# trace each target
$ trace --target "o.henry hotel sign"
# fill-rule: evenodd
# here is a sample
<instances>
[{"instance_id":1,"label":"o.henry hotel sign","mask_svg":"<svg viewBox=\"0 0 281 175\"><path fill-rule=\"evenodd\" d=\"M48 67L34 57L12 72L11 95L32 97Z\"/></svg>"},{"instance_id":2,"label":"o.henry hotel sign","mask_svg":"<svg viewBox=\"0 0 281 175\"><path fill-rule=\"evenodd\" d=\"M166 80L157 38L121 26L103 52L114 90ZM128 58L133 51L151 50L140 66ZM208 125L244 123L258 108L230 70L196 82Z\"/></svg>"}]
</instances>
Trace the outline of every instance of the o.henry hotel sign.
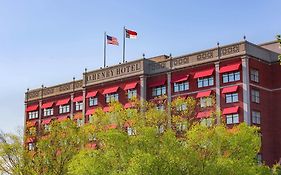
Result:
<instances>
[{"instance_id":1,"label":"o.henry hotel sign","mask_svg":"<svg viewBox=\"0 0 281 175\"><path fill-rule=\"evenodd\" d=\"M139 62L135 63L127 65L115 67L113 67L103 71L96 71L88 74L87 77L87 81L96 81L111 78L128 74L134 73L140 71L142 66L141 65L142 62Z\"/></svg>"}]
</instances>

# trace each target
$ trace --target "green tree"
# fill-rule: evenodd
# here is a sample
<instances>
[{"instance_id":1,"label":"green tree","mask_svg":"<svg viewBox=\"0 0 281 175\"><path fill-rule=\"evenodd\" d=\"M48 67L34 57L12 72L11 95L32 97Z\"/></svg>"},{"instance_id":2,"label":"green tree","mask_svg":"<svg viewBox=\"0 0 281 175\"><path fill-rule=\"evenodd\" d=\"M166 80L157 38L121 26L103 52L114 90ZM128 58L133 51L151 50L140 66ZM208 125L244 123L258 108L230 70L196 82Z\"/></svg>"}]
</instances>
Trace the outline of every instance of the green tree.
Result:
<instances>
[{"instance_id":1,"label":"green tree","mask_svg":"<svg viewBox=\"0 0 281 175\"><path fill-rule=\"evenodd\" d=\"M224 123L220 124L215 123L218 114L214 113L210 114L211 122L207 125L194 117L197 106L196 100L191 98L184 99L180 98L173 101L171 105L172 113L172 124L170 129L167 124L169 119L166 110L161 108L157 108L157 104L146 102L144 106L140 106L139 101L132 101L132 109L124 109L121 104L117 103L110 104L110 110L106 114L102 109L97 109L95 113L90 117L90 122L82 126L78 126L76 122L69 120L62 122L53 122L48 130L43 130L35 132L27 132L26 137L35 137L36 143L34 151L28 151L23 147L22 139L16 136L14 138L4 137L10 142L1 142L0 147L0 163L1 167L5 166L9 159L2 159L7 157L7 152L10 156L15 157L16 163L8 169L9 174L32 175L36 175L40 174L49 175L73 175L118 174L124 175L153 174L151 175L203 174L276 174L280 173L280 166L276 165L272 171L267 166L257 163L256 156L260 148L260 140L258 128L249 126L242 124L234 126L229 130ZM164 99L161 103L166 103L165 98L161 98Z\"/></svg>"},{"instance_id":2,"label":"green tree","mask_svg":"<svg viewBox=\"0 0 281 175\"><path fill-rule=\"evenodd\" d=\"M194 111L196 105L192 99L179 99L172 103L174 109L183 104L187 104L190 108L190 112L178 111L178 114L173 115L173 126L175 126L180 122L187 121L188 125L187 130L181 130L180 135L176 127L166 128L167 116L165 111L157 110L154 104L147 104L145 114L133 109L125 110L117 104L112 104L110 113L104 113L100 110L93 116L94 118L92 125L98 128L93 131L98 145L96 149L83 148L71 161L69 165L69 173L74 175L77 174L85 175L104 174L152 174L158 175L175 174L270 174L269 168L263 165L259 165L255 159L260 147L260 140L258 132L258 128L241 124L229 129L223 124L218 125L213 122L209 127L203 125L198 122L191 122ZM135 132L129 133L127 128L125 127L128 120L133 121L129 128ZM116 127L106 127L114 125Z\"/></svg>"},{"instance_id":3,"label":"green tree","mask_svg":"<svg viewBox=\"0 0 281 175\"><path fill-rule=\"evenodd\" d=\"M29 171L30 174L39 175L39 174L50 175L63 175L67 174L67 167L68 163L72 158L73 156L77 154L79 150L85 143L83 139L84 138L79 127L78 127L76 123L68 119L67 121L59 122L53 121L48 131L41 130L41 135L37 137L37 140L34 151L30 151L28 155L28 161L25 162L25 165Z\"/></svg>"},{"instance_id":4,"label":"green tree","mask_svg":"<svg viewBox=\"0 0 281 175\"><path fill-rule=\"evenodd\" d=\"M23 165L21 161L23 159L23 155L24 149L22 146L22 141L23 139L17 135L13 134L6 134L2 132L0 132L0 174L5 173L5 174L14 175L18 175L23 174Z\"/></svg>"}]
</instances>

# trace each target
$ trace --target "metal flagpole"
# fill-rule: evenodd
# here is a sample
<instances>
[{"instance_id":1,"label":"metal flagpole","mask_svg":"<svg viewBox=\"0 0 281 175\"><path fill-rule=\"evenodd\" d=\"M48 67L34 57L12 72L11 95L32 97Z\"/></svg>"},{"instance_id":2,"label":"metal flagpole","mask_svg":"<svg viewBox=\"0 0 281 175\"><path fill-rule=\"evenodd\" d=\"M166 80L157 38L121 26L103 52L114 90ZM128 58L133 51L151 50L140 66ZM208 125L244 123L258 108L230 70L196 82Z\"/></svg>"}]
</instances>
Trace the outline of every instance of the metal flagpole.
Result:
<instances>
[{"instance_id":1,"label":"metal flagpole","mask_svg":"<svg viewBox=\"0 0 281 175\"><path fill-rule=\"evenodd\" d=\"M104 32L104 67L106 67L106 39L107 35L106 37L106 32Z\"/></svg>"},{"instance_id":2,"label":"metal flagpole","mask_svg":"<svg viewBox=\"0 0 281 175\"><path fill-rule=\"evenodd\" d=\"M126 29L124 25L123 32L123 64L125 61L125 39L126 35L125 37L126 33Z\"/></svg>"}]
</instances>

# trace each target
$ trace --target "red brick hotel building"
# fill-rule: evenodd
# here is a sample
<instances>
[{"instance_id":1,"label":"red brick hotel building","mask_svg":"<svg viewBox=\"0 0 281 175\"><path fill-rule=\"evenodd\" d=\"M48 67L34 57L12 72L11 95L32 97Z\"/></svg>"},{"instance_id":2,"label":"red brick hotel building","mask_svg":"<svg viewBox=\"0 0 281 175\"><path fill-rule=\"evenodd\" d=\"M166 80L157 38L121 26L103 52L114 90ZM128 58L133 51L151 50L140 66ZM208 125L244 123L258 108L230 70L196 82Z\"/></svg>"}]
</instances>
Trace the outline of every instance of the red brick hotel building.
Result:
<instances>
[{"instance_id":1,"label":"red brick hotel building","mask_svg":"<svg viewBox=\"0 0 281 175\"><path fill-rule=\"evenodd\" d=\"M281 157L281 67L278 61L278 56L281 52L278 42L271 42L259 45L254 44L247 41L241 42L214 48L176 57L163 55L151 58L145 58L91 71L84 71L82 79L69 82L50 87L44 87L26 91L25 108L25 127L48 127L48 125L53 119L62 120L69 118L76 120L81 124L88 122L90 116L97 107L102 107L104 111L108 111L108 102L113 98L123 104L125 108L131 107L127 100L136 95L141 100L151 100L158 96L167 95L167 102L169 103L175 98L179 96L192 96L203 101L207 97L211 95L215 96L217 108L221 109L228 125L244 122L250 125L257 125L261 127L262 147L261 154L258 156L269 165L276 163ZM197 113L198 119L203 119L208 113L203 109ZM32 146L34 139L27 139L28 146ZM171 111L167 108L169 115ZM201 103L202 108L205 103Z\"/></svg>"}]
</instances>

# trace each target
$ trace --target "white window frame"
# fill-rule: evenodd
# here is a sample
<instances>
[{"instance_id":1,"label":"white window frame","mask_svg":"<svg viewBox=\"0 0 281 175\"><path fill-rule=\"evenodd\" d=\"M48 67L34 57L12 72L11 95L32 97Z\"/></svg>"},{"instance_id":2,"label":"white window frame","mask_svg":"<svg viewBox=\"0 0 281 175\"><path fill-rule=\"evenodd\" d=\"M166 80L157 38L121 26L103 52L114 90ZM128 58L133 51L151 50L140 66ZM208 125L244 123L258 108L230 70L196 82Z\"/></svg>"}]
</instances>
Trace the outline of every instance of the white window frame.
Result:
<instances>
[{"instance_id":1,"label":"white window frame","mask_svg":"<svg viewBox=\"0 0 281 175\"><path fill-rule=\"evenodd\" d=\"M184 91L189 90L189 82L188 81L184 81L182 82L174 83L174 92L180 92Z\"/></svg>"},{"instance_id":2,"label":"white window frame","mask_svg":"<svg viewBox=\"0 0 281 175\"><path fill-rule=\"evenodd\" d=\"M165 95L166 93L166 87L164 84L163 86L153 87L152 90L152 95L153 97Z\"/></svg>"},{"instance_id":3,"label":"white window frame","mask_svg":"<svg viewBox=\"0 0 281 175\"><path fill-rule=\"evenodd\" d=\"M45 108L43 111L43 115L46 116L52 116L54 112L54 109L52 108Z\"/></svg>"},{"instance_id":4,"label":"white window frame","mask_svg":"<svg viewBox=\"0 0 281 175\"><path fill-rule=\"evenodd\" d=\"M29 142L28 145L28 150L30 151L34 151L35 147L35 144L33 142Z\"/></svg>"},{"instance_id":5,"label":"white window frame","mask_svg":"<svg viewBox=\"0 0 281 175\"><path fill-rule=\"evenodd\" d=\"M208 127L212 126L213 121L212 118L202 118L200 122L201 125L204 126Z\"/></svg>"},{"instance_id":6,"label":"white window frame","mask_svg":"<svg viewBox=\"0 0 281 175\"><path fill-rule=\"evenodd\" d=\"M202 108L209 107L213 105L213 102L211 97L201 97L200 100L200 107Z\"/></svg>"},{"instance_id":7,"label":"white window frame","mask_svg":"<svg viewBox=\"0 0 281 175\"><path fill-rule=\"evenodd\" d=\"M75 111L79 111L83 110L83 101L79 101L81 102L75 102Z\"/></svg>"},{"instance_id":8,"label":"white window frame","mask_svg":"<svg viewBox=\"0 0 281 175\"><path fill-rule=\"evenodd\" d=\"M114 102L119 100L119 94L117 93L112 93L110 94L106 94L105 99L107 104L111 102Z\"/></svg>"},{"instance_id":9,"label":"white window frame","mask_svg":"<svg viewBox=\"0 0 281 175\"><path fill-rule=\"evenodd\" d=\"M44 124L44 130L45 132L49 132L51 127L50 125L46 124Z\"/></svg>"},{"instance_id":10,"label":"white window frame","mask_svg":"<svg viewBox=\"0 0 281 175\"><path fill-rule=\"evenodd\" d=\"M198 88L212 86L214 85L214 77L212 76L208 77L206 77L198 78L197 82Z\"/></svg>"},{"instance_id":11,"label":"white window frame","mask_svg":"<svg viewBox=\"0 0 281 175\"><path fill-rule=\"evenodd\" d=\"M29 112L28 113L28 119L35 119L39 117L39 115L38 111L31 111Z\"/></svg>"},{"instance_id":12,"label":"white window frame","mask_svg":"<svg viewBox=\"0 0 281 175\"><path fill-rule=\"evenodd\" d=\"M241 80L240 79L240 71L235 72L225 73L222 75L223 84L224 83L233 82Z\"/></svg>"},{"instance_id":13,"label":"white window frame","mask_svg":"<svg viewBox=\"0 0 281 175\"><path fill-rule=\"evenodd\" d=\"M131 127L127 127L127 132L128 136L131 136L136 135L136 130L135 129Z\"/></svg>"},{"instance_id":14,"label":"white window frame","mask_svg":"<svg viewBox=\"0 0 281 175\"><path fill-rule=\"evenodd\" d=\"M127 92L127 96L129 100L137 97L137 89L128 89Z\"/></svg>"},{"instance_id":15,"label":"white window frame","mask_svg":"<svg viewBox=\"0 0 281 175\"><path fill-rule=\"evenodd\" d=\"M78 127L82 126L83 124L83 119L77 119L76 122Z\"/></svg>"},{"instance_id":16,"label":"white window frame","mask_svg":"<svg viewBox=\"0 0 281 175\"><path fill-rule=\"evenodd\" d=\"M98 98L96 97L90 97L89 100L89 106L94 106L98 105Z\"/></svg>"},{"instance_id":17,"label":"white window frame","mask_svg":"<svg viewBox=\"0 0 281 175\"><path fill-rule=\"evenodd\" d=\"M181 132L186 130L187 128L187 122L180 122L182 123L177 123L176 126L176 130Z\"/></svg>"},{"instance_id":18,"label":"white window frame","mask_svg":"<svg viewBox=\"0 0 281 175\"><path fill-rule=\"evenodd\" d=\"M184 103L185 104L178 105L176 108L177 111L185 111L187 109L187 105Z\"/></svg>"},{"instance_id":19,"label":"white window frame","mask_svg":"<svg viewBox=\"0 0 281 175\"><path fill-rule=\"evenodd\" d=\"M230 114L226 115L226 124L238 124L239 122L239 114Z\"/></svg>"},{"instance_id":20,"label":"white window frame","mask_svg":"<svg viewBox=\"0 0 281 175\"><path fill-rule=\"evenodd\" d=\"M238 102L238 93L236 92L234 93L229 93L225 94L225 102L228 103L233 103Z\"/></svg>"},{"instance_id":21,"label":"white window frame","mask_svg":"<svg viewBox=\"0 0 281 175\"><path fill-rule=\"evenodd\" d=\"M70 112L70 105L66 104L68 105L60 105L59 108L59 114L67 113Z\"/></svg>"}]
</instances>

